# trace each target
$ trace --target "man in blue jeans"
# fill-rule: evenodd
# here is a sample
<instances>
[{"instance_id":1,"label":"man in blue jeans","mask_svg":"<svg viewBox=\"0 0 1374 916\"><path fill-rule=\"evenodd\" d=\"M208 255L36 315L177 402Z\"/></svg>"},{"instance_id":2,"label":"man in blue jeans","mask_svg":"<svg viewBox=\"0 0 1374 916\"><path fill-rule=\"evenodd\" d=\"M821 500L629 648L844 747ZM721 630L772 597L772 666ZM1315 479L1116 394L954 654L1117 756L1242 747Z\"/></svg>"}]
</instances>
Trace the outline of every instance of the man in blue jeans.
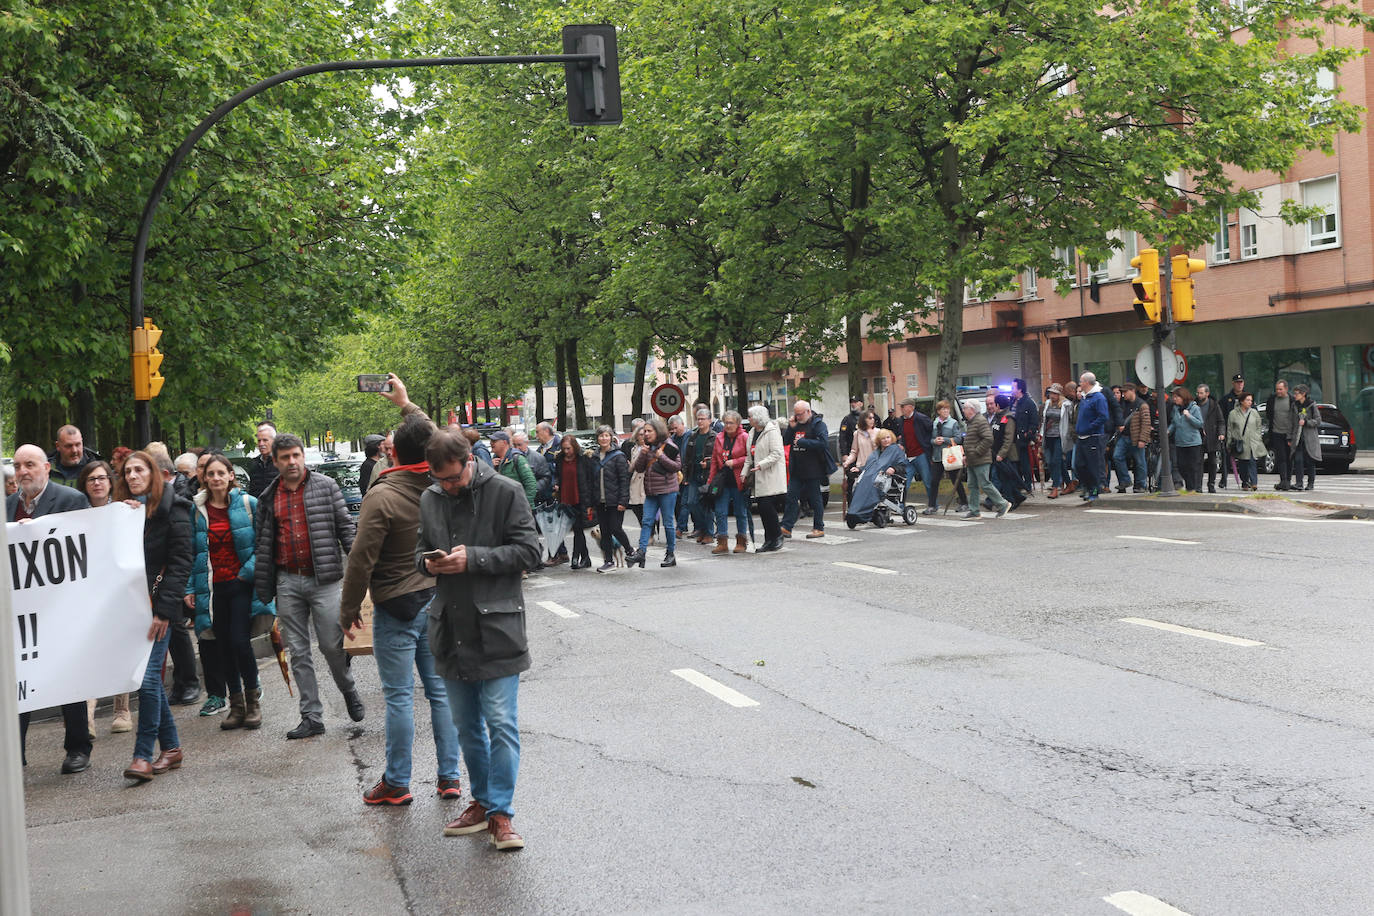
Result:
<instances>
[{"instance_id":1,"label":"man in blue jeans","mask_svg":"<svg viewBox=\"0 0 1374 916\"><path fill-rule=\"evenodd\" d=\"M473 800L460 817L444 826L444 836L461 836L486 831L497 850L523 849L524 839L512 829L513 801L520 751L517 715L519 674L529 668L521 574L540 565L541 550L530 507L521 486L474 459L466 437L444 429L432 435L424 453L434 484L422 493L414 562L419 573L437 577L436 594L429 613L429 643L438 673L443 677L467 770Z\"/></svg>"},{"instance_id":2,"label":"man in blue jeans","mask_svg":"<svg viewBox=\"0 0 1374 916\"><path fill-rule=\"evenodd\" d=\"M897 437L897 444L902 445L908 460L907 487L919 476L928 495L931 486L932 472L929 456L932 450L933 420L916 409L916 400L907 397L899 403L899 414L884 422L884 426L892 431ZM906 489L902 495L905 502Z\"/></svg>"},{"instance_id":3,"label":"man in blue jeans","mask_svg":"<svg viewBox=\"0 0 1374 916\"><path fill-rule=\"evenodd\" d=\"M414 799L410 790L414 728L414 671L418 669L429 708L437 759L436 790L441 799L461 798L458 739L443 680L437 674L428 642L428 607L435 591L434 580L417 569L414 560L421 495L431 482L423 453L436 427L421 410L409 401L405 385L393 373L390 377L392 391L381 394L401 407L404 420L393 436L395 463L381 472L370 486L359 517L357 532L344 574L339 621L349 641L361 626L361 602L369 589L373 600L373 652L386 703L385 729L386 768L378 783L362 795L368 805L408 805Z\"/></svg>"}]
</instances>

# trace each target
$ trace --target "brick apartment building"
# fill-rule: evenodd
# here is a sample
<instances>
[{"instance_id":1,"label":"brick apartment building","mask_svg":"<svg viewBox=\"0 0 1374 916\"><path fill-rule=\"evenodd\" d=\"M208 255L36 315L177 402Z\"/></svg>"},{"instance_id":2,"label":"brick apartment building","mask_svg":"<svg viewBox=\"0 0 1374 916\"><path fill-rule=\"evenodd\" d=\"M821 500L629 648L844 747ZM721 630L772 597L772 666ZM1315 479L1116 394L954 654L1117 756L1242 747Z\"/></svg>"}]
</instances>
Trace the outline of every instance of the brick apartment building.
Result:
<instances>
[{"instance_id":1,"label":"brick apartment building","mask_svg":"<svg viewBox=\"0 0 1374 916\"><path fill-rule=\"evenodd\" d=\"M1239 176L1244 185L1261 193L1258 209L1217 214L1217 236L1196 257L1206 258L1207 270L1195 276L1197 319L1177 332L1176 345L1188 360L1187 385L1207 382L1218 395L1229 389L1231 375L1242 372L1260 402L1272 392L1276 378L1309 384L1320 402L1337 404L1354 425L1359 445L1374 448L1374 235L1369 217L1374 206L1374 135L1367 130L1359 135L1339 135L1333 156L1314 151L1303 156L1288 174L1259 173ZM1110 383L1135 381L1134 356L1152 335L1133 315L1130 258L1152 243L1128 231L1119 233L1124 248L1103 265L1084 264L1071 250L1057 252L1074 284L1065 296L1056 292L1054 281L1023 273L1019 290L963 304L965 332L959 374L960 384L985 385L1026 378L1034 394L1053 381L1068 381L1087 369ZM904 396L930 395L938 366L939 337L921 334L890 343L865 345L864 395L882 414ZM1343 100L1369 108L1374 65L1369 58L1356 58L1337 75L1323 74L1323 90L1338 89ZM787 401L788 380L763 370L763 353L749 357L751 399L774 405ZM1279 219L1279 206L1285 198L1325 208L1324 216L1293 227ZM845 412L843 373L828 378L821 403L835 417ZM1372 37L1356 30L1335 30L1329 38L1346 46L1370 47Z\"/></svg>"}]
</instances>

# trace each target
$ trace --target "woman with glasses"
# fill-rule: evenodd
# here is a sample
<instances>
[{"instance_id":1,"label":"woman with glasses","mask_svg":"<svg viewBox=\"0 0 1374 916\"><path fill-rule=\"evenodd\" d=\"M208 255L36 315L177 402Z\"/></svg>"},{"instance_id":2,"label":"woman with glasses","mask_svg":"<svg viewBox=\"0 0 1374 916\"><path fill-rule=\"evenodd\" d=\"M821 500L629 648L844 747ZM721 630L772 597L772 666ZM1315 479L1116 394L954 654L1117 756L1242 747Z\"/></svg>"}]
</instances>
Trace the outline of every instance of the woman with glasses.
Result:
<instances>
[{"instance_id":1,"label":"woman with glasses","mask_svg":"<svg viewBox=\"0 0 1374 916\"><path fill-rule=\"evenodd\" d=\"M92 507L108 506L115 503L113 495L115 473L109 464L102 460L95 460L83 467L77 479L76 488L86 496ZM128 692L113 696L114 715L110 728L110 734L128 733L133 729ZM94 739L94 712L97 700L88 700L88 714L91 735Z\"/></svg>"},{"instance_id":2,"label":"woman with glasses","mask_svg":"<svg viewBox=\"0 0 1374 916\"><path fill-rule=\"evenodd\" d=\"M143 545L151 614L148 636L153 645L139 692L140 703L136 741L131 764L124 772L126 778L145 782L182 765L183 757L178 734L163 685L162 669L167 650L170 627L180 624L186 585L192 561L189 503L177 497L171 483L164 483L151 454L137 450L126 458L121 479L116 483L115 497L144 515ZM153 759L154 744L161 744L161 753Z\"/></svg>"}]
</instances>

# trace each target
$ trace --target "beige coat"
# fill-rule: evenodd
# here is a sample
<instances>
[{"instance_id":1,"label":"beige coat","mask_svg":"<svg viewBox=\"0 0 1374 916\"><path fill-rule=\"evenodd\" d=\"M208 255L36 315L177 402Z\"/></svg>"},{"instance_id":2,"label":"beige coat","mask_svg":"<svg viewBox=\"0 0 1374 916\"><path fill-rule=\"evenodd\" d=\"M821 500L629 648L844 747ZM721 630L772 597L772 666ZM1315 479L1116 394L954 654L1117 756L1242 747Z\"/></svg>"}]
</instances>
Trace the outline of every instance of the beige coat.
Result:
<instances>
[{"instance_id":1,"label":"beige coat","mask_svg":"<svg viewBox=\"0 0 1374 916\"><path fill-rule=\"evenodd\" d=\"M742 469L745 475L754 474L752 484L754 497L764 497L784 494L787 490L787 476L783 458L784 454L781 434L775 421L769 420L761 431L751 429L749 454Z\"/></svg>"}]
</instances>

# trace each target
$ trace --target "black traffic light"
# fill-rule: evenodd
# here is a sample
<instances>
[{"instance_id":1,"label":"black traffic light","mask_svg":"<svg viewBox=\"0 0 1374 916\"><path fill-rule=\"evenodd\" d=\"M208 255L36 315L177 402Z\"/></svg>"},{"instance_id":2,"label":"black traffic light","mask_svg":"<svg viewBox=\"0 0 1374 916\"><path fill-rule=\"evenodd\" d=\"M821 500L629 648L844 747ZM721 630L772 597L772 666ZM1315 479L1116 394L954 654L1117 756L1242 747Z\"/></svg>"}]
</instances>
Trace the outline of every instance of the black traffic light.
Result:
<instances>
[{"instance_id":1,"label":"black traffic light","mask_svg":"<svg viewBox=\"0 0 1374 916\"><path fill-rule=\"evenodd\" d=\"M565 26L562 30L563 50L565 54L600 54L600 62L565 63L569 121L573 125L620 124L622 119L616 31L612 24Z\"/></svg>"}]
</instances>

